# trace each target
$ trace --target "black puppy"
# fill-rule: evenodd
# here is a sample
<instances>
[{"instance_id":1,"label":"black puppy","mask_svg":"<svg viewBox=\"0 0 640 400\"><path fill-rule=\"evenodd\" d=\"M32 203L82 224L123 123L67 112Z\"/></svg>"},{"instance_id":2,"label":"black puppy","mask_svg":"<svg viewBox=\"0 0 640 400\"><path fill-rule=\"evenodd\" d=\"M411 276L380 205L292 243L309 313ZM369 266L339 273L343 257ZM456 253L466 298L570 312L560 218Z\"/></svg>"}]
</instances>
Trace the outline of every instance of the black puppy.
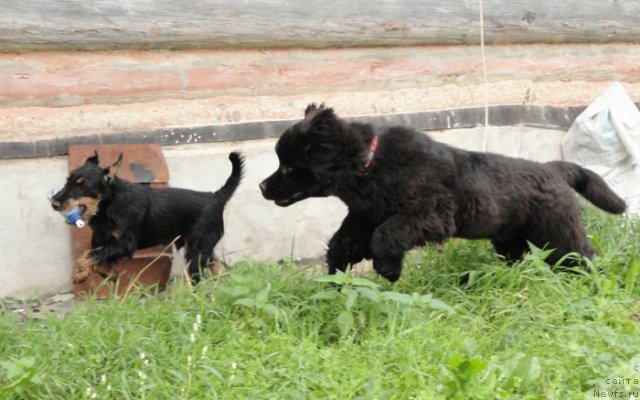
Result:
<instances>
[{"instance_id":1,"label":"black puppy","mask_svg":"<svg viewBox=\"0 0 640 400\"><path fill-rule=\"evenodd\" d=\"M497 252L509 260L517 259L528 250L528 241L537 246L555 249L546 261L553 265L569 252L576 252L590 258L594 252L585 235L573 189L603 210L613 213L622 213L626 207L624 201L614 194L598 175L573 163L558 161L540 163L488 153L464 151L432 140L424 133L404 127L392 127L376 131L371 125L339 119L332 109L311 104L305 111L305 118L284 132L275 147L281 166L259 185L263 196L281 206L287 206L309 197L338 196L348 207L349 211L341 226L329 242L327 256L330 274L364 258L373 260L374 269L392 282L400 278L404 252L427 242L440 243L451 237L474 239L489 238Z\"/></svg>"},{"instance_id":2,"label":"black puppy","mask_svg":"<svg viewBox=\"0 0 640 400\"><path fill-rule=\"evenodd\" d=\"M134 184L117 177L117 172L122 163L122 153L114 164L106 168L100 168L97 151L94 156L87 159L83 165L71 172L63 189L52 198L51 203L55 210L62 211L78 205L84 219L93 229L91 248L76 260L72 277L75 284L86 280L90 272L94 271L106 276L112 275L114 262L124 257L131 257L135 250L161 244L167 244L180 235L175 245L179 248L185 245L189 276L194 283L200 281L200 272L215 260L213 249L224 234L223 209L240 183L243 173L244 158L237 152L230 153L229 158L232 164L231 174L221 189L214 193L175 188L152 188L145 185Z\"/></svg>"}]
</instances>

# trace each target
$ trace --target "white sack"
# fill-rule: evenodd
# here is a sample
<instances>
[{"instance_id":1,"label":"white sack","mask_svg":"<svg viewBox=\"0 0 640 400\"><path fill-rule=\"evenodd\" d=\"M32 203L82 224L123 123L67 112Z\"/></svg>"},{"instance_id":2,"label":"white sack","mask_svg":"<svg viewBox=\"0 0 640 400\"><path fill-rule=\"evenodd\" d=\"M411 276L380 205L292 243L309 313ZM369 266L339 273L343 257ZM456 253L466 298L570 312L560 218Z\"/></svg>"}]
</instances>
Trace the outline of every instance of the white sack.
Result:
<instances>
[{"instance_id":1,"label":"white sack","mask_svg":"<svg viewBox=\"0 0 640 400\"><path fill-rule=\"evenodd\" d=\"M564 160L573 162L590 169L602 176L612 189L628 203L628 211L634 213L640 213L640 112L633 102L626 93L620 83L616 82L591 104L579 115L563 138L562 149Z\"/></svg>"}]
</instances>

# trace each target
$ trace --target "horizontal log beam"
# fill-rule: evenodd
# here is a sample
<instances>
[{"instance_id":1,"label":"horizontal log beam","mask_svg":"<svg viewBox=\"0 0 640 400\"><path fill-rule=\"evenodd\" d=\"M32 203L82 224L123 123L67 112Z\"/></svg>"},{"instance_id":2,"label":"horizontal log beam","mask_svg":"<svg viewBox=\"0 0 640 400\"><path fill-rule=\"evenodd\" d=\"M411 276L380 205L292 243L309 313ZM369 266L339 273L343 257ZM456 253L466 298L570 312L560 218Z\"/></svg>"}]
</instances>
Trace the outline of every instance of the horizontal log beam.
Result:
<instances>
[{"instance_id":1,"label":"horizontal log beam","mask_svg":"<svg viewBox=\"0 0 640 400\"><path fill-rule=\"evenodd\" d=\"M399 0L376 2L365 0L342 0L321 2L306 0L284 2L276 0L200 0L194 3L171 0L143 1L93 0L2 0L0 24L0 51L56 49L109 49L132 48L140 49L223 48L355 47L372 46L477 44L479 40L479 13L477 0L461 0L456 2ZM523 43L577 43L640 42L640 2L635 0L484 0L486 42L490 44Z\"/></svg>"}]
</instances>

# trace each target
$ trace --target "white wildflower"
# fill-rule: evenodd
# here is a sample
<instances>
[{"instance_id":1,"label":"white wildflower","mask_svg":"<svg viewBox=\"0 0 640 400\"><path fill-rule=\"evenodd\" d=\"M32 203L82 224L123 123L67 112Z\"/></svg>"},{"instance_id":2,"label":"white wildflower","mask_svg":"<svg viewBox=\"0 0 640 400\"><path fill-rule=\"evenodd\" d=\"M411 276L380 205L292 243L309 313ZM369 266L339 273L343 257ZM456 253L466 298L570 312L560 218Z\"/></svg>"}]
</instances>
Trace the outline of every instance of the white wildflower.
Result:
<instances>
[{"instance_id":1,"label":"white wildflower","mask_svg":"<svg viewBox=\"0 0 640 400\"><path fill-rule=\"evenodd\" d=\"M208 350L208 346L204 345L206 346L203 346L201 353L201 359L204 359L206 355Z\"/></svg>"},{"instance_id":2,"label":"white wildflower","mask_svg":"<svg viewBox=\"0 0 640 400\"><path fill-rule=\"evenodd\" d=\"M88 397L92 399L98 398L97 397L97 393L93 388L89 387L87 388L86 388L85 392L87 396Z\"/></svg>"}]
</instances>

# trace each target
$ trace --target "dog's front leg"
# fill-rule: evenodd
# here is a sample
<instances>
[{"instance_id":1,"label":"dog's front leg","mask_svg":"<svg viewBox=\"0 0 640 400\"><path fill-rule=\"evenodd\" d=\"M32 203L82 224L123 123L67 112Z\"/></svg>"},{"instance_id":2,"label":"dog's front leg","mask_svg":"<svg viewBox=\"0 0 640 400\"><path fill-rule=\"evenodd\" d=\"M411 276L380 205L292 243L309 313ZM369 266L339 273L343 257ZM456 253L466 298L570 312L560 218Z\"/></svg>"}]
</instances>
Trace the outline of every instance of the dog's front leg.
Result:
<instances>
[{"instance_id":1,"label":"dog's front leg","mask_svg":"<svg viewBox=\"0 0 640 400\"><path fill-rule=\"evenodd\" d=\"M371 240L371 246L373 254L373 268L380 274L392 282L397 281L401 275L404 253L414 247L425 244L427 242L440 243L452 236L454 231L453 218L442 218L447 216L430 213L425 215L403 214L395 214L376 228Z\"/></svg>"},{"instance_id":2,"label":"dog's front leg","mask_svg":"<svg viewBox=\"0 0 640 400\"><path fill-rule=\"evenodd\" d=\"M75 285L84 282L89 277L90 273L95 272L105 277L114 278L113 264L118 260L125 257L130 257L136 249L136 242L134 238L125 237L121 237L118 241L110 242L100 247L93 248L84 252L76 261L72 275L72 280Z\"/></svg>"},{"instance_id":3,"label":"dog's front leg","mask_svg":"<svg viewBox=\"0 0 640 400\"><path fill-rule=\"evenodd\" d=\"M369 259L372 257L371 250L371 236L375 227L367 220L350 212L343 221L340 228L333 236L329 242L326 258L328 266L328 270L329 274L335 274L337 270L345 271L348 265L359 262L365 258Z\"/></svg>"},{"instance_id":4,"label":"dog's front leg","mask_svg":"<svg viewBox=\"0 0 640 400\"><path fill-rule=\"evenodd\" d=\"M91 250L87 250L75 261L72 273L72 282L75 284L79 284L87 280L90 274L94 271L96 263L91 255Z\"/></svg>"}]
</instances>

